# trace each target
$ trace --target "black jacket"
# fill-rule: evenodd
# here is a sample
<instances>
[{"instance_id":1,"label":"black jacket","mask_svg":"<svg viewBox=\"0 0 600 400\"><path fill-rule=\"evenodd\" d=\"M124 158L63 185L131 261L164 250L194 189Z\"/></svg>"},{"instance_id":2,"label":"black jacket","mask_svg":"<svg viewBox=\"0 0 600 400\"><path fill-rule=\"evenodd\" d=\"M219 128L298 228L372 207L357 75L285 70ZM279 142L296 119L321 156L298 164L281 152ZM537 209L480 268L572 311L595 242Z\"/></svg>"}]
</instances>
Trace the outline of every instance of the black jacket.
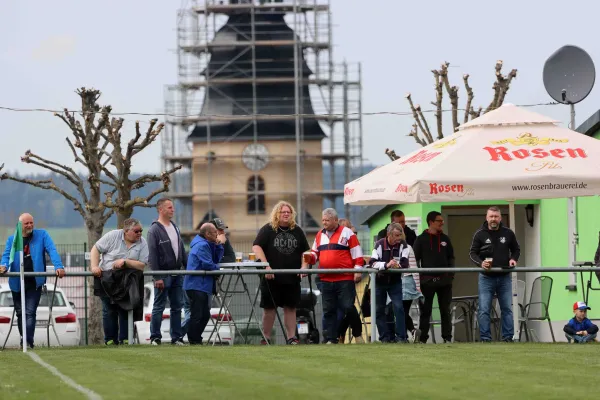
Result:
<instances>
[{"instance_id":1,"label":"black jacket","mask_svg":"<svg viewBox=\"0 0 600 400\"><path fill-rule=\"evenodd\" d=\"M148 264L151 270L176 270L185 269L187 262L187 257L179 229L173 222L171 222L177 231L179 238L179 253L178 258L176 258L167 232L164 226L159 221L154 221L148 230L147 239L149 254ZM159 276L154 276L153 279L157 280L163 279Z\"/></svg>"},{"instance_id":2,"label":"black jacket","mask_svg":"<svg viewBox=\"0 0 600 400\"><path fill-rule=\"evenodd\" d=\"M94 278L94 294L103 297L109 297L112 303L117 305L124 310L134 310L134 321L138 321L142 319L143 307L143 288L144 280L142 271L131 268L125 268L123 269L102 271L102 278Z\"/></svg>"},{"instance_id":3,"label":"black jacket","mask_svg":"<svg viewBox=\"0 0 600 400\"><path fill-rule=\"evenodd\" d=\"M220 261L220 262L225 263L232 263L236 261L235 257L235 253L233 248L228 237L226 242L223 245L224 249L224 253Z\"/></svg>"},{"instance_id":4,"label":"black jacket","mask_svg":"<svg viewBox=\"0 0 600 400\"><path fill-rule=\"evenodd\" d=\"M406 239L406 243L410 246L413 247L415 241L417 237L417 236L414 230L412 230L408 225L403 228ZM387 228L388 228L390 224L387 224L385 228L381 230L378 234L377 240L380 240L386 237L387 237Z\"/></svg>"},{"instance_id":5,"label":"black jacket","mask_svg":"<svg viewBox=\"0 0 600 400\"><path fill-rule=\"evenodd\" d=\"M421 268L453 268L455 265L455 259L453 247L449 238L446 234L442 233L435 235L431 234L426 228L422 234L418 236L414 244L413 249L418 267ZM429 273L421 273L420 278L422 283L434 278L438 278L443 276L453 278L454 273L433 274Z\"/></svg>"},{"instance_id":6,"label":"black jacket","mask_svg":"<svg viewBox=\"0 0 600 400\"><path fill-rule=\"evenodd\" d=\"M476 265L480 266L485 258L493 258L492 267L509 268L509 262L511 259L518 261L520 254L520 247L514 232L500 223L498 230L489 230L487 221L483 223L482 228L474 234L470 250L470 258ZM481 272L486 274L503 275L510 273L510 271L505 272Z\"/></svg>"}]
</instances>

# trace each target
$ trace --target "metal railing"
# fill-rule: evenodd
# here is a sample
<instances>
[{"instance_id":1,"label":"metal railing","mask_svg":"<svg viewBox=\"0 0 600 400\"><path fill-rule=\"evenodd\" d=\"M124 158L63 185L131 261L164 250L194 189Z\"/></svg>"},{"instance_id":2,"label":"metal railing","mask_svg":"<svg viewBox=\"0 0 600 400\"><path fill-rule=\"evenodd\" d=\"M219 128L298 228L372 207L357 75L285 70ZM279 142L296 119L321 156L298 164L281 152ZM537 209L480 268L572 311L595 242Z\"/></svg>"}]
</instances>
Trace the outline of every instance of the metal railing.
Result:
<instances>
[{"instance_id":1,"label":"metal railing","mask_svg":"<svg viewBox=\"0 0 600 400\"><path fill-rule=\"evenodd\" d=\"M210 271L193 271L183 270L161 271L143 271L143 275L147 277L159 275L221 276L236 275L264 275L268 274L297 275L302 274L311 275L361 273L370 275L370 301L371 321L376 321L376 274L382 272L372 268L336 269L284 269L276 270L256 269L267 267L269 263L253 262L238 262L234 263L219 263L220 270ZM538 272L600 272L600 268L588 266L576 267L517 267L508 269L492 268L489 272L523 272L527 273ZM480 273L482 268L462 268L418 268L419 273L423 274L432 273L438 274L443 273ZM65 277L87 277L93 274L88 271L74 271L70 268L66 273ZM133 311L129 311L129 344L134 344ZM25 272L24 276L55 276L54 272ZM391 269L384 272L390 274L407 273L407 269ZM371 322L371 341L376 341L376 324ZM19 277L20 273L14 272L2 274L1 277Z\"/></svg>"}]
</instances>

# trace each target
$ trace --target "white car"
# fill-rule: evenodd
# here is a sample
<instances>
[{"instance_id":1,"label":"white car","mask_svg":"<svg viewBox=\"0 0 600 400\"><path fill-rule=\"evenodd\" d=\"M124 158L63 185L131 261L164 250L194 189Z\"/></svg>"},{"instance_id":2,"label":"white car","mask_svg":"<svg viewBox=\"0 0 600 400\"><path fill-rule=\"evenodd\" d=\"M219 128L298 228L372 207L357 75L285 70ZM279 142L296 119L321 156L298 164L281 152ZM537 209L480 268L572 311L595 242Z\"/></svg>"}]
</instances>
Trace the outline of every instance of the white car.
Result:
<instances>
[{"instance_id":1,"label":"white car","mask_svg":"<svg viewBox=\"0 0 600 400\"><path fill-rule=\"evenodd\" d=\"M75 309L74 304L69 302L61 288L57 288L54 297L52 312L52 317L54 321L54 330L51 323L49 329L50 346L76 346L80 345L81 331ZM10 330L10 335L7 342L6 347L20 347L20 336L17 324L17 318L15 313L13 320L13 298L9 287L6 283L5 285L0 286L0 347L4 342ZM36 327L34 340L35 347L48 346L47 328L49 320L49 304L52 297L53 285L47 284L47 292L42 292L36 316ZM13 325L11 331L11 321Z\"/></svg>"},{"instance_id":2,"label":"white car","mask_svg":"<svg viewBox=\"0 0 600 400\"><path fill-rule=\"evenodd\" d=\"M224 308L221 314L218 312L222 309L214 295L211 307L211 317L202 335L203 343L209 343L209 337L211 344L222 345L233 345L235 328L232 322L231 316ZM154 299L154 288L153 283L144 284L144 301L143 306L144 320L135 322L135 325L140 344L150 344L150 324ZM170 344L171 340L170 331L170 303L167 296L165 307L163 312L161 330L162 339L161 340L163 344ZM215 322L220 319L218 332L213 332L215 327ZM181 316L181 321L184 322L184 311L182 307ZM183 339L187 342L187 336Z\"/></svg>"}]
</instances>

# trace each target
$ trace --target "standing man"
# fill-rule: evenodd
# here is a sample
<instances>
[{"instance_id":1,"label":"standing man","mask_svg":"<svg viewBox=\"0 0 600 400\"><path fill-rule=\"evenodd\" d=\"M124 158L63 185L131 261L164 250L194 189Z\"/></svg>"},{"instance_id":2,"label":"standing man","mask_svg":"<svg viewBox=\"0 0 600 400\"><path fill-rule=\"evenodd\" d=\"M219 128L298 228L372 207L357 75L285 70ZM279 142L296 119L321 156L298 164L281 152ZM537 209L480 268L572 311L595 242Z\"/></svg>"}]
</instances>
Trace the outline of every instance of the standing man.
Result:
<instances>
[{"instance_id":1,"label":"standing man","mask_svg":"<svg viewBox=\"0 0 600 400\"><path fill-rule=\"evenodd\" d=\"M211 275L186 275L184 281L184 288L188 297L190 305L190 319L188 329L188 338L190 345L202 345L202 335L207 324L211 317L210 310L212 299L214 281L215 277ZM218 264L224 252L223 245L226 239L224 234L219 234L217 229L212 223L205 223L200 228L200 233L192 241L190 247L190 252L187 267L187 271L212 271L219 270Z\"/></svg>"},{"instance_id":2,"label":"standing man","mask_svg":"<svg viewBox=\"0 0 600 400\"><path fill-rule=\"evenodd\" d=\"M406 332L405 315L410 310L404 310L403 297L402 274L378 273L376 277L376 322L381 342L394 343L403 343L407 342ZM382 271L390 269L409 268L409 262L416 269L414 254L411 247L406 243L401 225L397 223L391 223L387 229L388 233L386 238L377 241L369 263L372 268ZM391 334L385 314L386 300L389 295L394 310L395 320L395 335Z\"/></svg>"},{"instance_id":3,"label":"standing man","mask_svg":"<svg viewBox=\"0 0 600 400\"><path fill-rule=\"evenodd\" d=\"M452 341L452 323L450 307L452 300L452 288L454 273L421 273L420 278L421 291L424 297L424 302L421 306L419 328L421 332L420 341L425 344L429 337L429 332L434 296L437 295L441 319L442 338L445 344ZM424 230L422 234L417 237L413 248L417 264L421 268L453 268L455 264L455 258L453 248L449 237L443 233L444 220L440 212L430 211L427 216L428 229Z\"/></svg>"},{"instance_id":4,"label":"standing man","mask_svg":"<svg viewBox=\"0 0 600 400\"><path fill-rule=\"evenodd\" d=\"M483 343L492 341L490 326L490 312L494 295L497 296L501 312L502 340L506 342L513 342L514 328L512 305L512 279L509 269L514 268L517 264L520 254L520 246L513 231L501 224L501 213L499 207L493 206L487 210L486 219L481 229L475 232L470 250L470 259L484 270L479 275L478 293L479 297L478 321L480 329L480 339ZM502 272L490 271L492 266L507 270Z\"/></svg>"},{"instance_id":5,"label":"standing man","mask_svg":"<svg viewBox=\"0 0 600 400\"><path fill-rule=\"evenodd\" d=\"M148 231L147 238L149 253L149 266L153 271L168 270L181 270L186 266L187 260L183 243L179 229L172 221L175 210L172 200L168 198L162 198L157 201L158 220L153 222ZM160 345L162 339L161 328L167 297L170 303L170 325L171 343L175 345L183 345L182 335L181 312L183 301L183 275L154 275L154 300L150 328L152 345Z\"/></svg>"},{"instance_id":6,"label":"standing man","mask_svg":"<svg viewBox=\"0 0 600 400\"><path fill-rule=\"evenodd\" d=\"M31 214L25 213L18 218L22 225L23 247L23 260L24 272L46 272L45 254L49 255L57 274L61 279L64 275L64 269L61 259L49 234L44 230L34 228L34 221ZM46 276L36 277L24 276L24 288L21 288L20 277L9 277L9 285L18 322L18 329L21 336L21 347L23 344L21 290L25 290L26 338L27 345L32 349L34 348L34 337L36 322L36 314L41 296L42 288L46 281ZM20 272L20 259L16 258L10 266L8 264L14 236L10 236L7 240L0 265L0 274L7 271L6 265L11 272Z\"/></svg>"},{"instance_id":7,"label":"standing man","mask_svg":"<svg viewBox=\"0 0 600 400\"><path fill-rule=\"evenodd\" d=\"M396 223L400 224L403 230L406 240L407 244L412 247L417 237L416 233L411 228L406 225L406 218L404 213L400 210L393 210L390 216L392 223ZM387 224L385 228L381 230L378 234L378 241L387 237L387 230L390 225L391 224Z\"/></svg>"},{"instance_id":8,"label":"standing man","mask_svg":"<svg viewBox=\"0 0 600 400\"><path fill-rule=\"evenodd\" d=\"M303 253L311 248L302 229L296 225L296 212L290 203L281 200L272 210L269 222L261 228L253 244L252 249L259 261L270 263L266 270L279 269L305 269L309 267L303 259ZM281 306L284 310L284 322L288 345L296 345L300 342L296 336L296 309L301 297L300 277L288 274L266 274L265 279L261 280L261 297L260 306L263 310L263 328L266 339L260 344L270 344L270 339L276 315L276 308Z\"/></svg>"},{"instance_id":9,"label":"standing man","mask_svg":"<svg viewBox=\"0 0 600 400\"><path fill-rule=\"evenodd\" d=\"M350 273L345 274L323 274L319 276L321 283L323 299L324 326L323 331L324 339L327 344L338 344L339 321L337 315L339 308L345 315L356 311L354 304L355 292L355 281L361 273L352 274L352 270L356 268L363 268L364 260L361 247L357 237L351 229L339 224L337 212L331 208L326 208L322 214L323 229L317 234L311 251L312 255L311 264L315 264L320 260L319 269L348 269Z\"/></svg>"},{"instance_id":10,"label":"standing man","mask_svg":"<svg viewBox=\"0 0 600 400\"><path fill-rule=\"evenodd\" d=\"M224 253L219 263L233 263L236 259L234 250L224 229L228 229L223 220L219 218L215 218L209 222L217 228L218 235L223 235L225 242L223 243ZM184 319L181 325L181 335L183 339L187 334L190 318L190 306L189 299L185 291L183 291L183 299ZM213 283L213 295L217 295L217 281L220 277L215 275Z\"/></svg>"},{"instance_id":11,"label":"standing man","mask_svg":"<svg viewBox=\"0 0 600 400\"><path fill-rule=\"evenodd\" d=\"M126 343L128 335L128 318L127 311L113 303L103 287L100 279L104 272L129 268L143 271L148 262L149 253L147 242L142 236L142 227L140 222L133 218L127 218L123 224L123 229L112 230L99 239L92 248L90 253L91 271L94 276L94 294L101 298L103 305L103 324L105 345L117 345Z\"/></svg>"}]
</instances>

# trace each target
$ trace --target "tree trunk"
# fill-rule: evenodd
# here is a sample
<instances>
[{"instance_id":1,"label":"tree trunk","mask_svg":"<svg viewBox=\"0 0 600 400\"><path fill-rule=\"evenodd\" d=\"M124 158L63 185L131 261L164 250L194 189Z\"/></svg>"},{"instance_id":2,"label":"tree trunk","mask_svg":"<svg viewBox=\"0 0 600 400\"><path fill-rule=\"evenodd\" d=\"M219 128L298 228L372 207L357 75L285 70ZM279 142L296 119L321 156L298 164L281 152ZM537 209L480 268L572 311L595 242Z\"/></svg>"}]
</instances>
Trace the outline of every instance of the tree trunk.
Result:
<instances>
[{"instance_id":1,"label":"tree trunk","mask_svg":"<svg viewBox=\"0 0 600 400\"><path fill-rule=\"evenodd\" d=\"M94 295L94 277L87 277L88 291L88 296L87 300L88 308L88 318L87 322L88 332L88 340L89 344L104 344L104 337L102 319L102 304L100 298ZM98 214L96 215L92 215L86 222L88 232L88 239L89 251L102 236L103 230L103 223L101 220L102 216Z\"/></svg>"}]
</instances>

